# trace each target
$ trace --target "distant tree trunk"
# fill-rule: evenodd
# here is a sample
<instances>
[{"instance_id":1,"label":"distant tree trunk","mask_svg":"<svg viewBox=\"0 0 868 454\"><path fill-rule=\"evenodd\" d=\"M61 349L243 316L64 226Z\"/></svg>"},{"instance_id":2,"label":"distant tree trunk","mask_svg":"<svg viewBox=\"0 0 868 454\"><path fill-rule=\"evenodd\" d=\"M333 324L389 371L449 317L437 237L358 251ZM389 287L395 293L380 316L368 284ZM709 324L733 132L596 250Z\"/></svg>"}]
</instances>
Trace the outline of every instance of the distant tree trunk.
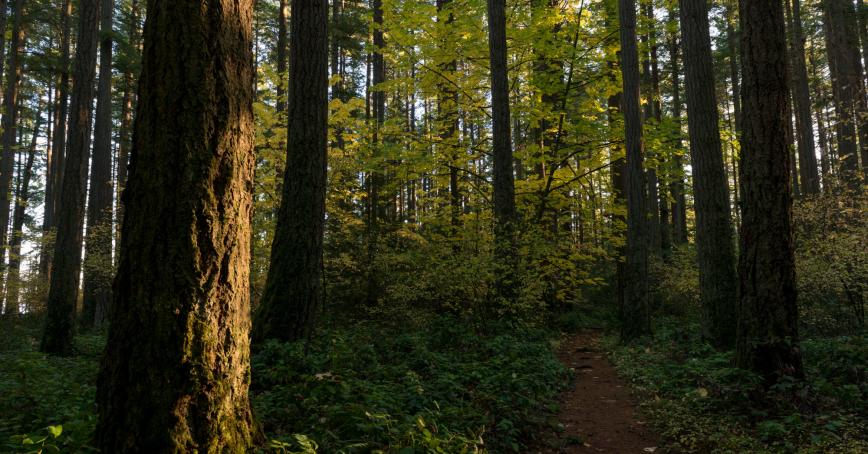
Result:
<instances>
[{"instance_id":1,"label":"distant tree trunk","mask_svg":"<svg viewBox=\"0 0 868 454\"><path fill-rule=\"evenodd\" d=\"M0 76L4 75L6 56L6 37L5 32L0 34ZM7 8L8 10L7 0L0 0L0 30L7 30ZM0 77L0 86L2 86L2 77Z\"/></svg>"},{"instance_id":2,"label":"distant tree trunk","mask_svg":"<svg viewBox=\"0 0 868 454\"><path fill-rule=\"evenodd\" d=\"M69 141L61 189L53 263L47 303L47 317L41 347L42 352L58 355L68 355L72 353L75 316L79 290L79 276L81 268L81 259L83 219L86 196L86 182L91 130L91 115L94 87L98 38L100 0L82 0L79 10L79 27L74 68L73 86L70 107Z\"/></svg>"},{"instance_id":3,"label":"distant tree trunk","mask_svg":"<svg viewBox=\"0 0 868 454\"><path fill-rule=\"evenodd\" d=\"M385 80L385 61L382 51L385 45L383 22L382 0L372 0L373 19L374 25L372 40L374 51L370 56L371 84L370 91L370 106L375 122L372 140L372 152L375 156L380 154L381 130L385 120L385 94L381 85ZM385 215L380 199L380 191L383 184L383 175L379 169L374 169L367 175L366 182L368 197L368 217L367 222L368 260L366 305L371 306L375 305L380 295L380 286L375 267L380 233L380 221Z\"/></svg>"},{"instance_id":4,"label":"distant tree trunk","mask_svg":"<svg viewBox=\"0 0 868 454\"><path fill-rule=\"evenodd\" d=\"M739 37L735 26L738 22L738 18L736 17L738 13L733 0L729 0L728 6L726 10L726 29L727 43L730 52L729 65L732 88L733 112L735 124L735 132L738 137L741 131L741 121L742 117L741 104L741 85L738 66L740 53L739 42Z\"/></svg>"},{"instance_id":5,"label":"distant tree trunk","mask_svg":"<svg viewBox=\"0 0 868 454\"><path fill-rule=\"evenodd\" d=\"M38 137L42 119L41 112L37 111L34 128L25 164L20 179L13 211L12 232L10 243L9 273L7 281L6 314L19 314L19 300L21 257L21 247L23 239L23 228L26 211L30 196L29 188L32 177Z\"/></svg>"},{"instance_id":6,"label":"distant tree trunk","mask_svg":"<svg viewBox=\"0 0 868 454\"><path fill-rule=\"evenodd\" d=\"M58 106L52 140L52 155L47 169L44 214L42 230L44 235L54 232L57 225L57 218L60 204L61 186L65 163L70 76L70 45L72 4L71 0L62 0L61 17L60 58L61 69L58 79L57 96ZM52 267L54 242L44 241L40 252L40 275L44 280L49 281Z\"/></svg>"},{"instance_id":7,"label":"distant tree trunk","mask_svg":"<svg viewBox=\"0 0 868 454\"><path fill-rule=\"evenodd\" d=\"M703 309L703 335L715 346L722 349L731 347L734 343L736 327L736 277L734 243L728 188L721 145L708 16L708 7L705 0L680 0L681 29L683 40L687 95L688 121L696 219L696 239L700 278L700 297Z\"/></svg>"},{"instance_id":8,"label":"distant tree trunk","mask_svg":"<svg viewBox=\"0 0 868 454\"><path fill-rule=\"evenodd\" d=\"M862 46L861 51L862 49L863 68L867 74L868 72L868 8L862 0L857 0L856 5L858 17L859 34ZM868 83L866 79L865 83Z\"/></svg>"},{"instance_id":9,"label":"distant tree trunk","mask_svg":"<svg viewBox=\"0 0 868 454\"><path fill-rule=\"evenodd\" d=\"M99 48L100 55L96 113L95 117L93 154L91 164L87 219L87 236L85 244L85 260L83 286L83 306L81 320L83 327L101 326L107 319L111 295L110 277L112 273L111 265L112 239L112 204L113 198L112 175L112 88L111 84L112 72L112 23L114 0L100 0L101 30Z\"/></svg>"},{"instance_id":10,"label":"distant tree trunk","mask_svg":"<svg viewBox=\"0 0 868 454\"><path fill-rule=\"evenodd\" d=\"M0 265L4 262L8 240L10 196L12 192L12 183L16 153L15 149L17 136L18 110L18 96L22 70L21 58L24 52L25 44L25 29L23 24L24 10L24 0L15 0L13 15L13 23L10 48L8 71L6 78L6 91L4 96L5 110L3 117L3 144L2 165L0 165L0 249Z\"/></svg>"},{"instance_id":11,"label":"distant tree trunk","mask_svg":"<svg viewBox=\"0 0 868 454\"><path fill-rule=\"evenodd\" d=\"M674 145L675 152L673 157L670 190L672 197L672 213L673 239L676 244L682 245L687 243L686 202L684 174L684 166L682 160L682 131L680 77L680 71L678 61L679 50L678 35L677 31L672 34L670 44L670 58L672 86L672 114L676 127Z\"/></svg>"},{"instance_id":12,"label":"distant tree trunk","mask_svg":"<svg viewBox=\"0 0 868 454\"><path fill-rule=\"evenodd\" d=\"M507 61L506 19L505 0L487 0L487 12L489 27L489 50L492 106L493 175L494 227L494 260L498 266L495 285L498 298L507 303L514 301L517 291L517 270L518 264L515 234L517 220L516 215L513 162L510 127L509 87Z\"/></svg>"},{"instance_id":13,"label":"distant tree trunk","mask_svg":"<svg viewBox=\"0 0 868 454\"><path fill-rule=\"evenodd\" d=\"M94 445L104 453L138 452L147 453L191 452L232 453L251 452L255 433L249 402L249 262L254 155L252 40L253 0L182 1L150 2L144 34L145 42L129 180L124 195L126 208L108 339L97 383L98 419Z\"/></svg>"},{"instance_id":14,"label":"distant tree trunk","mask_svg":"<svg viewBox=\"0 0 868 454\"><path fill-rule=\"evenodd\" d=\"M648 223L648 237L649 251L657 256L662 256L662 231L660 215L660 192L658 186L659 181L657 166L659 157L652 151L646 151L649 159L645 160L646 170L645 183L647 187L646 204ZM645 94L646 102L644 112L644 121L647 122L655 118L655 109L653 93L653 81L652 62L653 58L650 53L654 31L653 22L654 18L652 1L647 0L639 0L641 11L646 24L646 33L641 36L643 47L647 47L649 53L643 52L643 69L641 75L641 89Z\"/></svg>"},{"instance_id":15,"label":"distant tree trunk","mask_svg":"<svg viewBox=\"0 0 868 454\"><path fill-rule=\"evenodd\" d=\"M803 371L798 342L798 322L792 225L792 199L789 186L790 158L787 142L787 57L783 5L778 0L740 0L740 8L743 54L743 134L741 164L743 200L739 266L740 288L740 312L737 346L737 365L761 374L770 384L783 376L802 377Z\"/></svg>"},{"instance_id":16,"label":"distant tree trunk","mask_svg":"<svg viewBox=\"0 0 868 454\"><path fill-rule=\"evenodd\" d=\"M135 94L134 82L137 76L128 67L124 74L123 90L121 105L121 120L119 136L116 183L115 244L119 244L121 227L123 218L123 212L122 193L127 181L130 149L132 144L131 139L131 132L133 125L133 114ZM139 37L139 11L138 0L132 0L128 19L129 23L128 36L133 48L138 50L140 42Z\"/></svg>"},{"instance_id":17,"label":"distant tree trunk","mask_svg":"<svg viewBox=\"0 0 868 454\"><path fill-rule=\"evenodd\" d=\"M664 184L667 180L671 180L672 176L670 171L671 163L663 161L664 156L660 156L658 163L659 173L662 177L658 182L659 215L658 215L660 230L660 245L664 259L668 260L671 256L672 244L672 226L670 222L670 197L668 185ZM662 125L662 109L660 83L660 71L658 57L657 35L653 26L651 30L651 46L650 50L651 62L651 82L653 114L657 125ZM651 12L653 20L653 8Z\"/></svg>"},{"instance_id":18,"label":"distant tree trunk","mask_svg":"<svg viewBox=\"0 0 868 454\"><path fill-rule=\"evenodd\" d=\"M624 114L626 161L627 235L624 300L621 312L621 337L623 341L629 341L651 333L648 294L648 223L646 219L645 187L643 163L644 154L642 118L640 104L640 86L639 63L636 35L636 9L635 0L619 0L620 35L621 49L621 64L623 83L622 109Z\"/></svg>"},{"instance_id":19,"label":"distant tree trunk","mask_svg":"<svg viewBox=\"0 0 868 454\"><path fill-rule=\"evenodd\" d=\"M271 255L271 264L257 315L254 338L256 342L268 339L295 340L304 338L311 333L318 311L323 303L322 270L323 239L325 216L328 97L328 7L326 1L292 0L291 24L289 104L289 129L287 155L282 198Z\"/></svg>"},{"instance_id":20,"label":"distant tree trunk","mask_svg":"<svg viewBox=\"0 0 868 454\"><path fill-rule=\"evenodd\" d=\"M811 66L814 83L812 88L817 95L818 102L814 106L818 130L819 144L821 155L820 163L822 180L823 192L827 191L832 185L832 178L830 157L831 153L831 148L825 123L823 117L824 106L827 102L826 94L821 85L822 81L819 77L813 50L808 55Z\"/></svg>"},{"instance_id":21,"label":"distant tree trunk","mask_svg":"<svg viewBox=\"0 0 868 454\"><path fill-rule=\"evenodd\" d=\"M841 162L841 173L844 181L852 188L858 188L861 184L857 175L859 171L857 148L857 127L862 144L863 162L868 163L868 115L865 105L865 97L861 61L858 42L858 33L854 33L857 27L856 15L850 0L822 0L824 27L837 116L838 156Z\"/></svg>"},{"instance_id":22,"label":"distant tree trunk","mask_svg":"<svg viewBox=\"0 0 868 454\"><path fill-rule=\"evenodd\" d=\"M801 188L803 194L812 195L819 194L820 190L819 172L816 159L812 117L811 116L811 103L808 85L808 77L805 59L805 39L802 27L800 0L788 0L787 6L792 1L792 11L791 16L793 73L792 77L797 125L797 134Z\"/></svg>"},{"instance_id":23,"label":"distant tree trunk","mask_svg":"<svg viewBox=\"0 0 868 454\"><path fill-rule=\"evenodd\" d=\"M285 113L288 101L286 97L287 81L287 27L288 9L287 0L280 0L278 8L278 24L277 47L277 69L278 82L276 90L277 96L277 104L276 111L280 114Z\"/></svg>"},{"instance_id":24,"label":"distant tree trunk","mask_svg":"<svg viewBox=\"0 0 868 454\"><path fill-rule=\"evenodd\" d=\"M441 80L438 86L438 100L437 104L440 128L440 144L446 151L446 158L449 171L450 211L450 223L452 230L450 235L454 240L457 235L460 226L461 196L459 185L459 158L458 151L460 146L458 142L459 119L458 112L458 93L450 83ZM437 0L438 22L444 22L446 34L441 39L442 52L448 53L449 35L448 27L453 23L454 19L452 0ZM441 63L439 70L446 74L454 74L457 70L457 61L452 58L447 61Z\"/></svg>"}]
</instances>

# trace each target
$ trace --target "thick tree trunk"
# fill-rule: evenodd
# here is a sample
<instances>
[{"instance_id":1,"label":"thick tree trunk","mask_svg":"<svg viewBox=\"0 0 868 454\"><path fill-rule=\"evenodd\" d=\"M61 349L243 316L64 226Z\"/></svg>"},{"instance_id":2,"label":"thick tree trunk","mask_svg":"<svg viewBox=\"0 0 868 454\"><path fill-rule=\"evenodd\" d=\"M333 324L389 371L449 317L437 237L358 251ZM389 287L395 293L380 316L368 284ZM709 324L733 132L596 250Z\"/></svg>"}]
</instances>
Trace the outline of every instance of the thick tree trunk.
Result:
<instances>
[{"instance_id":1,"label":"thick tree trunk","mask_svg":"<svg viewBox=\"0 0 868 454\"><path fill-rule=\"evenodd\" d=\"M326 182L328 94L328 7L326 1L292 0L290 59L289 108L289 129L286 165L282 197L271 255L271 264L257 316L254 337L257 342L267 339L295 340L304 338L311 333L318 312L323 302L322 264Z\"/></svg>"},{"instance_id":2,"label":"thick tree trunk","mask_svg":"<svg viewBox=\"0 0 868 454\"><path fill-rule=\"evenodd\" d=\"M52 139L52 154L48 166L46 178L45 203L42 231L44 235L52 233L56 227L60 201L62 179L65 166L66 152L67 126L70 78L70 45L72 5L71 0L62 0L61 15L60 58L61 71L58 77L57 98L58 104ZM40 256L40 276L47 282L50 278L54 252L53 248L54 242L43 241Z\"/></svg>"},{"instance_id":3,"label":"thick tree trunk","mask_svg":"<svg viewBox=\"0 0 868 454\"><path fill-rule=\"evenodd\" d=\"M805 58L805 39L802 25L800 0L784 0L792 3L791 21L792 37L792 83L797 124L797 136L799 159L799 168L802 193L809 195L815 195L820 193L820 184L818 167L815 152L814 133L811 112L811 102L808 85L808 77Z\"/></svg>"},{"instance_id":4,"label":"thick tree trunk","mask_svg":"<svg viewBox=\"0 0 868 454\"><path fill-rule=\"evenodd\" d=\"M703 334L715 346L723 349L731 347L734 343L736 327L736 277L734 243L728 188L719 130L719 120L716 96L707 4L705 0L680 0L681 27L683 42L691 159L692 166L696 222L696 239L700 278L700 297L703 309Z\"/></svg>"},{"instance_id":5,"label":"thick tree trunk","mask_svg":"<svg viewBox=\"0 0 868 454\"><path fill-rule=\"evenodd\" d=\"M858 188L861 184L858 175L859 171L857 143L857 129L861 140L863 157L868 158L868 111L866 111L861 59L858 41L858 33L854 33L857 27L857 20L851 0L822 0L824 27L837 116L838 157L841 162L841 177L852 188ZM864 159L863 165L868 164L868 159Z\"/></svg>"},{"instance_id":6,"label":"thick tree trunk","mask_svg":"<svg viewBox=\"0 0 868 454\"><path fill-rule=\"evenodd\" d=\"M517 220L516 215L513 162L510 126L509 87L507 61L506 19L505 0L487 0L487 12L489 27L489 49L492 105L493 176L494 228L494 259L498 267L496 273L496 291L501 303L509 303L514 301L517 291L517 270L518 264L515 233Z\"/></svg>"},{"instance_id":7,"label":"thick tree trunk","mask_svg":"<svg viewBox=\"0 0 868 454\"><path fill-rule=\"evenodd\" d=\"M760 373L770 384L783 376L802 377L803 371L798 344L798 322L792 226L792 199L789 186L790 158L787 141L787 57L783 5L779 0L740 0L740 7L743 53L743 112L744 116L741 164L743 200L739 266L740 288L740 312L737 346L737 365Z\"/></svg>"},{"instance_id":8,"label":"thick tree trunk","mask_svg":"<svg viewBox=\"0 0 868 454\"><path fill-rule=\"evenodd\" d=\"M41 346L43 352L59 355L72 354L75 316L79 290L79 277L81 266L82 233L86 190L87 169L91 128L91 115L94 87L98 38L100 0L82 0L79 10L79 28L74 68L73 86L70 107L69 141L62 182L52 269L47 304L48 313Z\"/></svg>"},{"instance_id":9,"label":"thick tree trunk","mask_svg":"<svg viewBox=\"0 0 868 454\"><path fill-rule=\"evenodd\" d=\"M644 157L642 114L640 104L640 85L639 62L636 35L636 9L635 0L619 0L620 35L623 88L622 108L624 115L626 158L627 232L624 300L621 311L621 337L623 341L629 341L651 333L648 294L648 229L643 161Z\"/></svg>"},{"instance_id":10,"label":"thick tree trunk","mask_svg":"<svg viewBox=\"0 0 868 454\"><path fill-rule=\"evenodd\" d=\"M31 194L29 188L32 177L38 137L42 119L41 112L37 111L35 124L24 168L21 173L13 211L12 234L10 239L9 270L6 291L6 314L19 314L20 273L21 263L21 247L23 239L23 229L27 205Z\"/></svg>"},{"instance_id":11,"label":"thick tree trunk","mask_svg":"<svg viewBox=\"0 0 868 454\"><path fill-rule=\"evenodd\" d=\"M8 241L10 213L9 209L11 200L13 174L16 154L15 149L17 137L18 109L18 96L22 70L21 59L24 53L25 41L25 29L23 23L25 2L21 0L16 0L14 5L12 34L11 36L8 72L6 76L6 91L4 96L3 135L2 146L3 144L2 164L0 164L0 249L0 265L4 262Z\"/></svg>"},{"instance_id":12,"label":"thick tree trunk","mask_svg":"<svg viewBox=\"0 0 868 454\"><path fill-rule=\"evenodd\" d=\"M85 244L85 256L83 286L83 305L81 321L83 327L100 326L106 321L111 297L112 209L113 196L112 173L112 148L111 144L112 130L112 23L114 0L100 0L100 52L96 115L95 116L93 153L91 164L87 219L87 236Z\"/></svg>"},{"instance_id":13,"label":"thick tree trunk","mask_svg":"<svg viewBox=\"0 0 868 454\"><path fill-rule=\"evenodd\" d=\"M144 34L145 42L129 181L124 194L126 209L107 345L98 380L96 446L104 453L223 452L249 452L255 433L248 398L249 379L249 248L254 156L252 41L253 0L184 1L150 2Z\"/></svg>"}]
</instances>

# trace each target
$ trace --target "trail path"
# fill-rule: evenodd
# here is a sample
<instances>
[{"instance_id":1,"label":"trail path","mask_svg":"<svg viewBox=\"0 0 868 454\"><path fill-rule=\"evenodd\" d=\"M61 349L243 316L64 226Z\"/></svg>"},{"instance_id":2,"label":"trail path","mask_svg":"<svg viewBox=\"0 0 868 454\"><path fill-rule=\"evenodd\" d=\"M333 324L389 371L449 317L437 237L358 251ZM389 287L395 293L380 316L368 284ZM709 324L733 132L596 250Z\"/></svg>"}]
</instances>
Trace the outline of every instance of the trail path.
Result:
<instances>
[{"instance_id":1,"label":"trail path","mask_svg":"<svg viewBox=\"0 0 868 454\"><path fill-rule=\"evenodd\" d=\"M565 365L575 370L576 375L572 388L562 393L558 420L565 430L558 432L551 430L541 436L545 446L531 450L530 453L550 454L577 453L644 453L658 451L656 438L639 413L627 387L618 376L599 345L601 332L586 330L573 335L563 343L558 356Z\"/></svg>"}]
</instances>

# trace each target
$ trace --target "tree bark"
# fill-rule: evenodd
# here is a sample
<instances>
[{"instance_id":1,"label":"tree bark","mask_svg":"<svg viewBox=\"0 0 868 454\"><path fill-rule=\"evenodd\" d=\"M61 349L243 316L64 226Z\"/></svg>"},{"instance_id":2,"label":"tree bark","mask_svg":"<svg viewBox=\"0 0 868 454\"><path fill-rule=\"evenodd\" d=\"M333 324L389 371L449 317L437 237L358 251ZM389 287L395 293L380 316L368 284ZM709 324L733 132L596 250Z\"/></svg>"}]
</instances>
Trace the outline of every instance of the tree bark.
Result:
<instances>
[{"instance_id":1,"label":"tree bark","mask_svg":"<svg viewBox=\"0 0 868 454\"><path fill-rule=\"evenodd\" d=\"M317 313L323 302L322 263L325 214L328 109L328 6L325 0L292 0L291 28L289 97L289 131L287 145L287 154L282 197L271 255L271 264L257 316L254 337L256 342L267 339L294 340L305 338L312 332Z\"/></svg>"},{"instance_id":2,"label":"tree bark","mask_svg":"<svg viewBox=\"0 0 868 454\"><path fill-rule=\"evenodd\" d=\"M38 138L42 120L41 112L37 111L35 123L30 145L28 151L25 165L21 175L16 196L16 201L13 209L12 234L10 239L9 270L6 291L6 314L19 314L19 300L21 257L21 247L23 239L23 228L27 206L31 195L29 188L32 177Z\"/></svg>"},{"instance_id":3,"label":"tree bark","mask_svg":"<svg viewBox=\"0 0 868 454\"><path fill-rule=\"evenodd\" d=\"M441 81L438 85L438 100L437 100L440 146L444 151L446 164L449 170L449 192L451 239L455 240L460 226L461 202L458 171L460 166L459 157L460 146L458 136L459 125L458 106L458 93L451 84L445 81ZM443 33L440 44L444 53L448 52L449 39L450 33L449 28L454 20L452 0L437 0L438 22L444 24L441 29ZM457 62L454 58L439 63L439 69L443 74L452 75L457 71ZM453 244L457 249L457 241Z\"/></svg>"},{"instance_id":4,"label":"tree bark","mask_svg":"<svg viewBox=\"0 0 868 454\"><path fill-rule=\"evenodd\" d=\"M802 25L800 0L784 0L792 3L792 10L791 14L793 74L792 78L797 124L797 135L801 189L804 194L811 195L819 194L820 190L819 172L816 157L811 109L805 53L805 39Z\"/></svg>"},{"instance_id":5,"label":"tree bark","mask_svg":"<svg viewBox=\"0 0 868 454\"><path fill-rule=\"evenodd\" d=\"M252 38L253 0L185 0L169 2L150 1L144 33L144 50L129 180L124 195L126 207L108 339L97 383L98 419L94 445L104 453L221 452L249 452L255 435L248 398L249 380L249 265L254 153Z\"/></svg>"},{"instance_id":6,"label":"tree bark","mask_svg":"<svg viewBox=\"0 0 868 454\"><path fill-rule=\"evenodd\" d=\"M736 330L736 279L734 241L730 208L730 201L719 130L719 118L709 28L707 0L680 0L681 29L683 40L691 161L692 166L696 222L696 240L700 279L700 297L703 310L703 335L717 348L725 349L733 346Z\"/></svg>"},{"instance_id":7,"label":"tree bark","mask_svg":"<svg viewBox=\"0 0 868 454\"><path fill-rule=\"evenodd\" d=\"M778 0L740 0L743 59L743 133L741 163L743 201L739 266L740 288L740 312L737 346L737 365L755 371L772 384L783 376L802 377L803 371L798 342L798 322L792 225L792 198L789 185L790 161L787 140L787 57L783 5Z\"/></svg>"},{"instance_id":8,"label":"tree bark","mask_svg":"<svg viewBox=\"0 0 868 454\"><path fill-rule=\"evenodd\" d=\"M841 162L841 178L853 189L860 187L857 141L857 130L862 145L863 165L868 164L868 109L866 109L861 60L858 42L858 33L853 32L857 27L856 15L852 3L848 0L822 0L824 27L837 116L838 157Z\"/></svg>"},{"instance_id":9,"label":"tree bark","mask_svg":"<svg viewBox=\"0 0 868 454\"><path fill-rule=\"evenodd\" d=\"M516 227L516 216L513 159L510 128L509 85L508 77L505 0L487 0L487 12L489 28L489 50L492 108L493 173L494 231L494 259L497 266L495 288L501 304L515 301L517 286L517 262L515 233Z\"/></svg>"},{"instance_id":10,"label":"tree bark","mask_svg":"<svg viewBox=\"0 0 868 454\"><path fill-rule=\"evenodd\" d=\"M97 104L95 117L93 153L91 163L87 219L87 236L85 244L85 253L83 287L83 305L81 321L83 327L101 326L107 319L111 295L110 280L111 276L113 183L112 178L112 46L112 24L114 0L101 0L100 8L99 79L97 93Z\"/></svg>"},{"instance_id":11,"label":"tree bark","mask_svg":"<svg viewBox=\"0 0 868 454\"><path fill-rule=\"evenodd\" d=\"M648 226L646 205L645 182L643 165L644 153L642 117L640 103L640 85L639 62L636 34L636 7L635 0L619 0L620 35L621 49L621 65L623 84L622 110L624 115L626 158L627 234L624 301L621 311L621 337L623 341L629 341L651 333L648 295Z\"/></svg>"},{"instance_id":12,"label":"tree bark","mask_svg":"<svg viewBox=\"0 0 868 454\"><path fill-rule=\"evenodd\" d=\"M135 100L135 81L137 77L131 68L127 68L124 73L124 91L122 96L121 115L117 162L116 186L115 243L119 245L121 227L123 219L123 211L122 194L125 187L128 174L129 156L132 144L131 137L131 132L133 125L133 112ZM136 56L140 47L139 12L138 0L132 0L130 4L128 38Z\"/></svg>"},{"instance_id":13,"label":"tree bark","mask_svg":"<svg viewBox=\"0 0 868 454\"><path fill-rule=\"evenodd\" d=\"M4 96L5 110L3 117L3 145L2 164L0 164L0 249L0 265L5 261L6 249L9 243L10 196L12 192L12 186L14 167L16 155L15 148L17 143L18 103L19 86L22 74L21 58L24 52L25 44L25 30L23 22L25 12L23 0L15 0L13 11L13 22L10 49L8 71L6 78L6 91Z\"/></svg>"},{"instance_id":14,"label":"tree bark","mask_svg":"<svg viewBox=\"0 0 868 454\"><path fill-rule=\"evenodd\" d=\"M42 352L58 355L72 354L75 316L79 290L79 276L81 268L83 214L86 198L86 184L91 128L91 114L94 89L99 23L100 0L82 0L79 10L80 15L70 110L69 141L62 182L52 269L47 302L47 317L41 347Z\"/></svg>"},{"instance_id":15,"label":"tree bark","mask_svg":"<svg viewBox=\"0 0 868 454\"><path fill-rule=\"evenodd\" d=\"M678 34L677 29L673 34L670 41L670 70L672 82L672 114L676 128L675 133L670 190L672 197L672 213L673 239L675 244L683 245L688 242L686 215L685 174L682 159L682 127L680 77L680 71L678 61L679 49Z\"/></svg>"},{"instance_id":16,"label":"tree bark","mask_svg":"<svg viewBox=\"0 0 868 454\"><path fill-rule=\"evenodd\" d=\"M46 181L45 204L43 223L43 235L54 232L57 226L57 219L60 203L61 187L66 158L67 120L69 106L71 26L72 4L71 0L62 0L61 15L60 60L61 69L58 77L57 98L58 105L52 140L52 154L48 166ZM40 253L40 275L47 283L50 279L54 252L53 248L54 242L44 241Z\"/></svg>"}]
</instances>

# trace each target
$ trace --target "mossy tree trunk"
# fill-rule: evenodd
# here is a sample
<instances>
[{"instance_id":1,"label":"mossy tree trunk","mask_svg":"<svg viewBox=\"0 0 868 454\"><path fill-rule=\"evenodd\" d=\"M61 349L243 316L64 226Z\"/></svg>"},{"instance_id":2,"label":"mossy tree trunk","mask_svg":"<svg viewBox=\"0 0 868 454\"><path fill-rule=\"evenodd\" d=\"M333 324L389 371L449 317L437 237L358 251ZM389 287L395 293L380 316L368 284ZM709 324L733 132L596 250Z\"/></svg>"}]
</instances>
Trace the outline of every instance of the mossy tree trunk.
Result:
<instances>
[{"instance_id":1,"label":"mossy tree trunk","mask_svg":"<svg viewBox=\"0 0 868 454\"><path fill-rule=\"evenodd\" d=\"M788 121L787 50L785 35L783 4L777 0L740 0L740 12L742 36L743 108L741 171L742 201L742 222L740 232L739 276L740 280L740 307L737 346L737 365L758 372L771 384L786 375L800 377L804 374L798 343L798 318L792 225L792 201L790 177L791 162L787 136Z\"/></svg>"},{"instance_id":2,"label":"mossy tree trunk","mask_svg":"<svg viewBox=\"0 0 868 454\"><path fill-rule=\"evenodd\" d=\"M294 37L290 43L289 114L289 128L286 165L281 202L271 256L271 264L256 321L255 337L257 341L268 339L295 340L303 338L310 334L317 314L323 302L322 261L325 212L328 117L328 6L326 0L294 0L291 5L290 35Z\"/></svg>"},{"instance_id":3,"label":"mossy tree trunk","mask_svg":"<svg viewBox=\"0 0 868 454\"><path fill-rule=\"evenodd\" d=\"M125 214L108 340L98 380L96 446L104 453L249 452L255 433L248 399L250 306L249 285L250 225L254 155L252 36L253 0L182 0L161 2L153 0L148 4L141 78L129 178L124 194Z\"/></svg>"}]
</instances>

